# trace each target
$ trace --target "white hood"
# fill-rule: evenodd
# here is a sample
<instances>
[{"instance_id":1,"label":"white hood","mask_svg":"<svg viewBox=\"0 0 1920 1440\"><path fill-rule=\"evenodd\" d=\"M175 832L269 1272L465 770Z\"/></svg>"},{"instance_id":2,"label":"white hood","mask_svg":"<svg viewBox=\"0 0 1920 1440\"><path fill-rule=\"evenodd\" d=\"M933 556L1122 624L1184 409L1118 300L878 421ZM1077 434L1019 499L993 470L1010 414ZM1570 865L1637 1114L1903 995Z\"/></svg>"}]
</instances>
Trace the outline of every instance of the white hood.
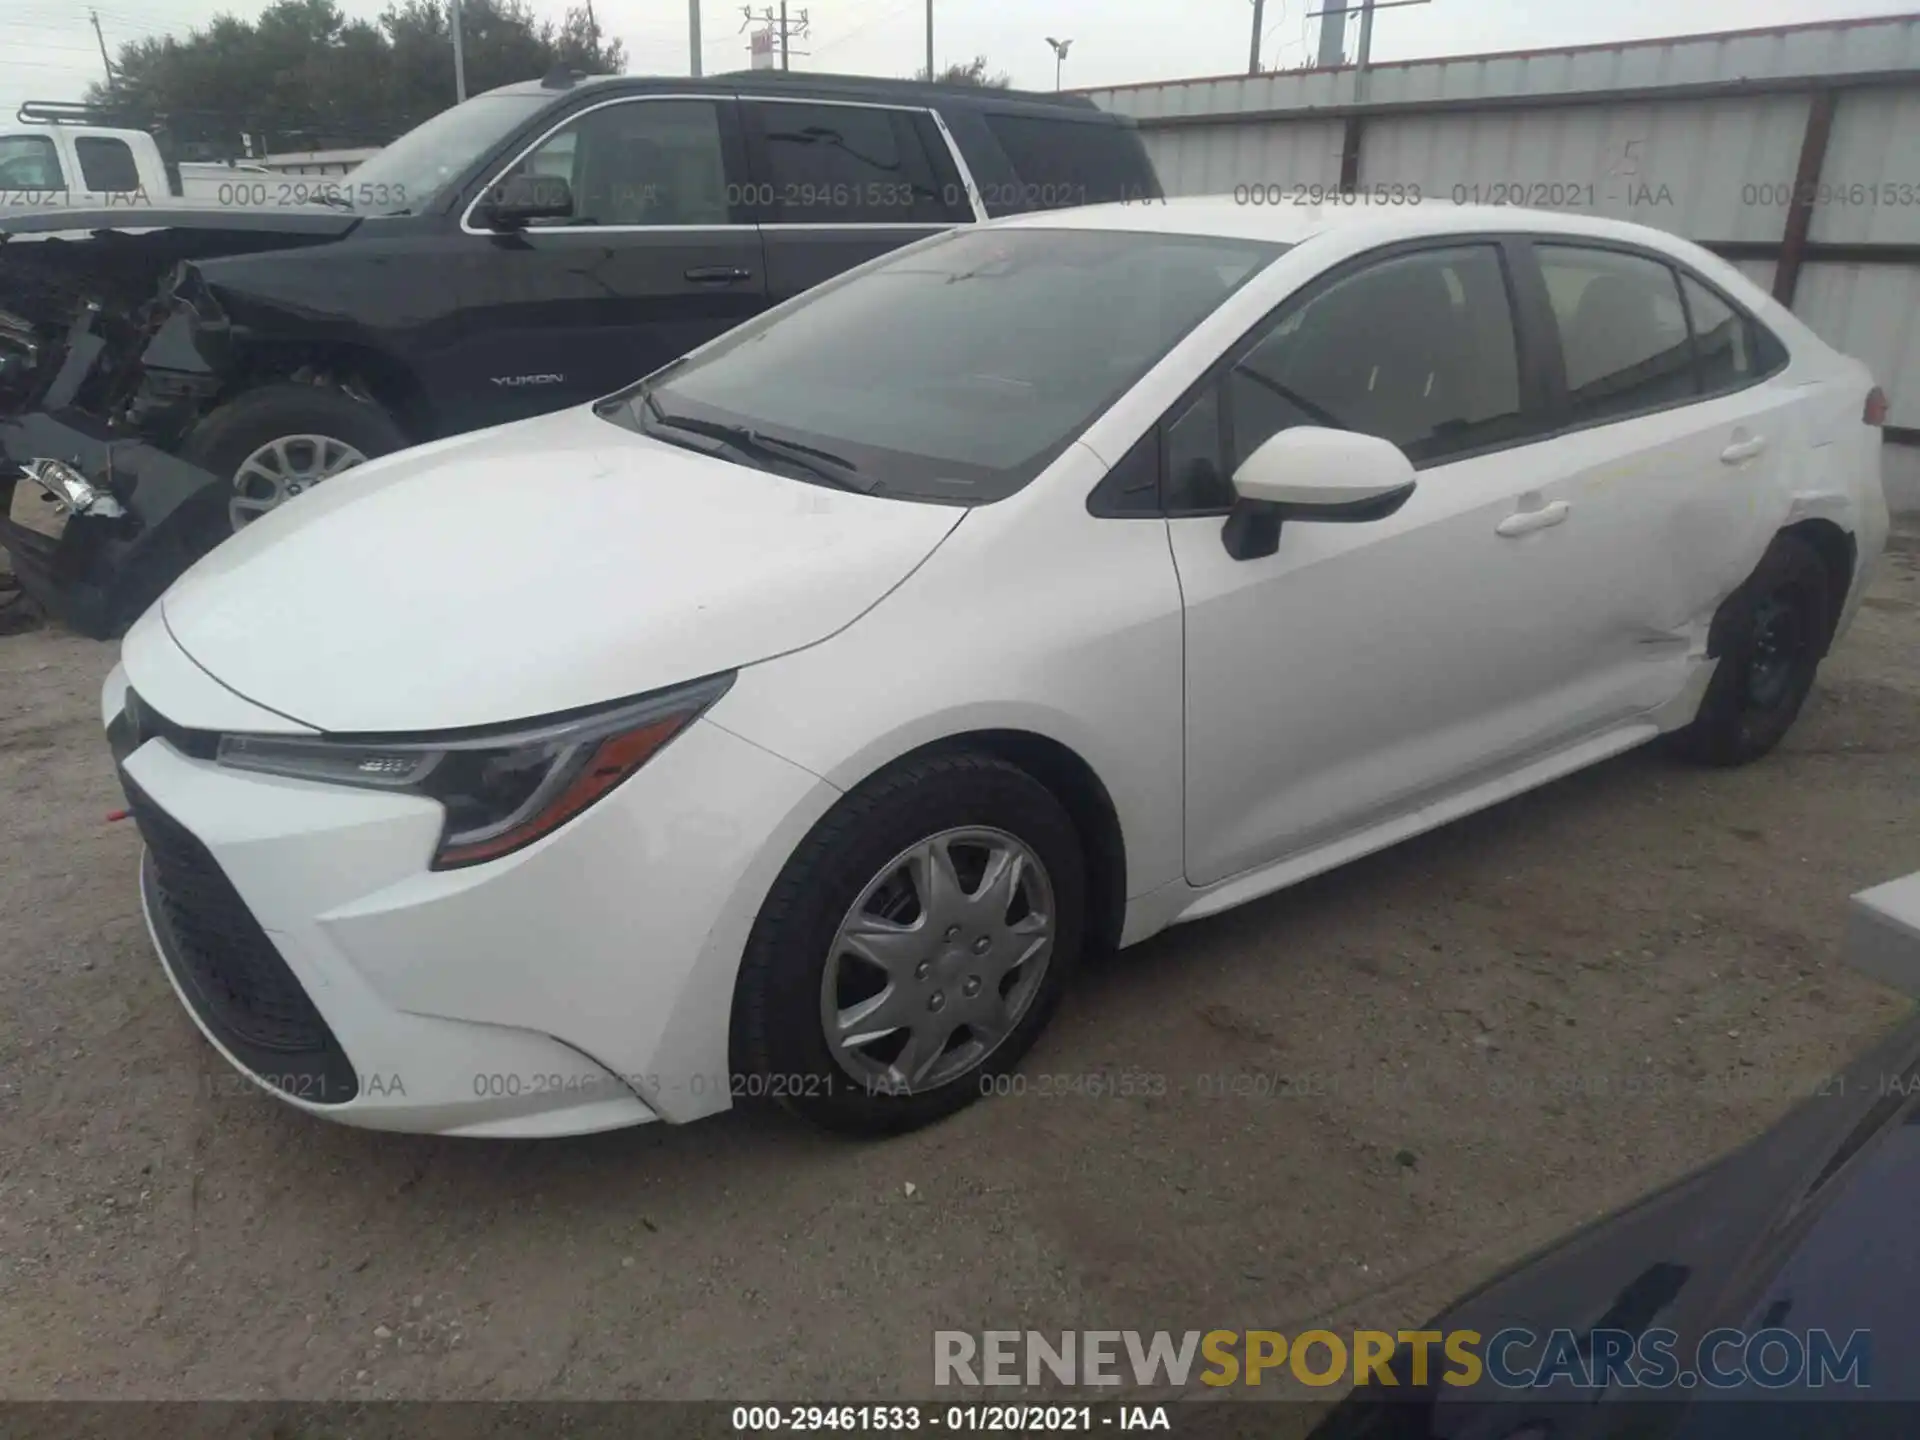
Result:
<instances>
[{"instance_id":1,"label":"white hood","mask_svg":"<svg viewBox=\"0 0 1920 1440\"><path fill-rule=\"evenodd\" d=\"M686 451L628 431L581 408L430 444L345 473L252 524L195 565L161 600L165 622L178 644L211 675L246 698L323 731L431 731L530 718L638 694L815 644L850 623L912 572L963 518L965 510L834 490Z\"/></svg>"}]
</instances>

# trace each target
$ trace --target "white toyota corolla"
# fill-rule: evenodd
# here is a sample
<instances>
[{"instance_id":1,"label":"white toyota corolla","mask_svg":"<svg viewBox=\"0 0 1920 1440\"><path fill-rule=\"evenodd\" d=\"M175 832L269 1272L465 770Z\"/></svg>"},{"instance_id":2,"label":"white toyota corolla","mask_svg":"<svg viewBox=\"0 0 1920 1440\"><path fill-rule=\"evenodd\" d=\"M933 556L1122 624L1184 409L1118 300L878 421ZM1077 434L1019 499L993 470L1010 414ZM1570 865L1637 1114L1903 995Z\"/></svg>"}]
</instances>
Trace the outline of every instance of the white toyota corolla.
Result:
<instances>
[{"instance_id":1,"label":"white toyota corolla","mask_svg":"<svg viewBox=\"0 0 1920 1440\"><path fill-rule=\"evenodd\" d=\"M763 1094L837 1128L896 1131L956 1110L1019 1062L1084 956L1241 903L1661 735L1710 764L1750 761L1781 739L1855 606L1886 537L1878 454L1886 401L1868 375L1711 253L1643 227L1533 212L1440 207L1265 211L1216 199L1038 214L932 237L823 285L594 406L423 446L352 471L266 517L201 561L130 632L102 705L146 851L140 886L159 958L201 1031L238 1069L310 1112L361 1125L468 1135L547 1135L702 1116Z\"/></svg>"}]
</instances>

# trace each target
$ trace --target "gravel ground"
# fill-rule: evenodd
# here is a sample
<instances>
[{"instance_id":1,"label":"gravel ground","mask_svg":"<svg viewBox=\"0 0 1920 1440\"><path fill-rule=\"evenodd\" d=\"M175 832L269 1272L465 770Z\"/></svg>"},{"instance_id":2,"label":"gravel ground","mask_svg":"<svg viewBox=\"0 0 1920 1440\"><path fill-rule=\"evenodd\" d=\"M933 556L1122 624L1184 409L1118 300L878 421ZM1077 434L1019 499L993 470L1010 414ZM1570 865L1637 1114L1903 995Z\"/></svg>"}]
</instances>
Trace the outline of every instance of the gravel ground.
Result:
<instances>
[{"instance_id":1,"label":"gravel ground","mask_svg":"<svg viewBox=\"0 0 1920 1440\"><path fill-rule=\"evenodd\" d=\"M1025 1066L1027 1089L884 1145L831 1140L759 1112L565 1142L451 1141L362 1133L306 1118L238 1084L199 1038L151 958L135 903L136 835L104 819L119 799L94 712L110 649L48 629L0 639L0 1389L5 1398L748 1397L871 1399L931 1396L933 1329L1394 1327L1421 1319L1494 1267L1749 1138L1816 1079L1907 1013L1905 1002L1839 966L1845 896L1920 863L1920 536L1906 533L1783 751L1741 772L1699 772L1638 752L1240 911L1165 934L1091 972ZM1164 1094L1119 1096L1068 1078L1127 1072Z\"/></svg>"}]
</instances>

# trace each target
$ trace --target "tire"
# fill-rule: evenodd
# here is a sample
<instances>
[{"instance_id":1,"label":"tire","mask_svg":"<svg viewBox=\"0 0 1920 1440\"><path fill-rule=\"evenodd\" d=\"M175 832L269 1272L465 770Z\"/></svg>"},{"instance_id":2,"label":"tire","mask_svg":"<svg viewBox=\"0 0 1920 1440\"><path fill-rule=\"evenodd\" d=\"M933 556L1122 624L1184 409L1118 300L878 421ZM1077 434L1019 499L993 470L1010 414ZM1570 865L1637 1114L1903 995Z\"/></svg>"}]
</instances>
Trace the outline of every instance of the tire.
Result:
<instances>
[{"instance_id":1,"label":"tire","mask_svg":"<svg viewBox=\"0 0 1920 1440\"><path fill-rule=\"evenodd\" d=\"M1811 689L1834 628L1829 571L1818 553L1801 539L1778 534L1754 572L1724 603L1714 622L1720 662L1693 722L1670 737L1672 750L1699 764L1727 767L1746 764L1769 753L1789 731Z\"/></svg>"},{"instance_id":2,"label":"tire","mask_svg":"<svg viewBox=\"0 0 1920 1440\"><path fill-rule=\"evenodd\" d=\"M1034 777L1004 760L974 751L907 759L844 796L801 843L775 883L750 935L736 994L734 1017L735 1093L770 1098L825 1129L881 1136L920 1128L962 1108L1008 1075L1052 1016L1082 950L1085 921L1085 864L1080 835L1060 801ZM1026 852L1010 908L994 920L998 905L928 909L909 880L923 860L906 857L932 842L950 854L962 892L986 885L972 863L1021 846ZM858 905L873 918L884 909L902 923L889 976L836 944ZM862 1029L882 1028L889 1016L904 1015L913 1027L899 1026L859 1049L830 1045L827 1029L882 987L896 996ZM1051 947L999 973L1010 957L1033 946L1028 930L1050 905ZM923 1083L902 1088L900 1075L931 1053ZM933 1048L943 1024L953 1027L947 1049ZM968 921L931 929L927 924L942 917ZM825 987L830 960L836 977L831 998ZM966 1017L976 1013L987 1027L976 1032ZM893 1078L874 1073L882 1067L899 1067Z\"/></svg>"},{"instance_id":3,"label":"tire","mask_svg":"<svg viewBox=\"0 0 1920 1440\"><path fill-rule=\"evenodd\" d=\"M209 503L203 526L214 543L245 523L238 512L257 502L268 509L279 500L268 501L262 481L253 480L254 490L241 492L238 472L249 459L278 440L317 436L357 453L361 459L372 459L405 448L410 442L397 423L381 408L323 386L285 382L267 385L245 393L210 413L192 431L182 451L184 459L213 472L234 487L217 507ZM300 460L315 452L315 446L297 440L291 453ZM294 482L294 491L320 481Z\"/></svg>"}]
</instances>

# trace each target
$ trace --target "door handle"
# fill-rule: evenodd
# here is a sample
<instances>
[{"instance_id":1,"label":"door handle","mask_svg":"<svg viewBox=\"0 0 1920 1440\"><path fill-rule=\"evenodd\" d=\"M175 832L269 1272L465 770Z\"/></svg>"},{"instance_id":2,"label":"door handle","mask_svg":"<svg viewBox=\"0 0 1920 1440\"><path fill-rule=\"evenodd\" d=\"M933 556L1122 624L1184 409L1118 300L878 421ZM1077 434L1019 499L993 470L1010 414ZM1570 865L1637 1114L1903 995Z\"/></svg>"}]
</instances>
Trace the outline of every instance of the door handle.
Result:
<instances>
[{"instance_id":1,"label":"door handle","mask_svg":"<svg viewBox=\"0 0 1920 1440\"><path fill-rule=\"evenodd\" d=\"M1555 501L1538 509L1518 511L1503 519L1496 527L1496 533L1505 537L1515 537L1557 525L1563 522L1570 514L1570 504L1565 501Z\"/></svg>"},{"instance_id":2,"label":"door handle","mask_svg":"<svg viewBox=\"0 0 1920 1440\"><path fill-rule=\"evenodd\" d=\"M1753 437L1753 438L1728 445L1719 455L1723 464L1736 465L1759 456L1767 447L1766 437Z\"/></svg>"},{"instance_id":3,"label":"door handle","mask_svg":"<svg viewBox=\"0 0 1920 1440\"><path fill-rule=\"evenodd\" d=\"M683 273L687 281L695 283L732 283L746 281L752 278L752 272L741 267L725 266L691 267Z\"/></svg>"}]
</instances>

